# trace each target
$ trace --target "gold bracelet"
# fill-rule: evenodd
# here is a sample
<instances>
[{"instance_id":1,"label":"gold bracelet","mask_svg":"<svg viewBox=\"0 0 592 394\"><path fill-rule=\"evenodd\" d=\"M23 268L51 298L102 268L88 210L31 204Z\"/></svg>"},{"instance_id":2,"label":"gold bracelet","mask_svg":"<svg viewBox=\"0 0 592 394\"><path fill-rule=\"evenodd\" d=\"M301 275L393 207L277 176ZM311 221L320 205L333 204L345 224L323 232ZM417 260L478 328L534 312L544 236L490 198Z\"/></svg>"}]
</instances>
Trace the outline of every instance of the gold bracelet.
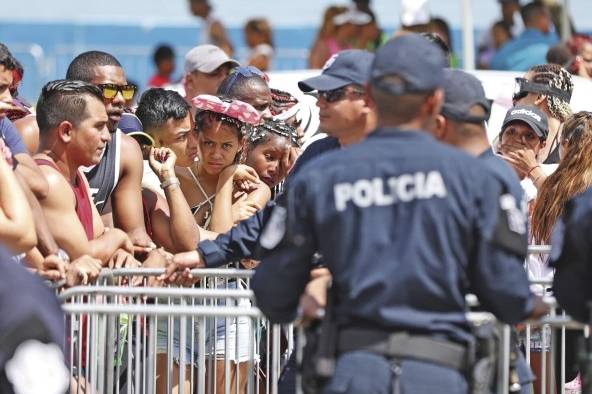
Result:
<instances>
[{"instance_id":1,"label":"gold bracelet","mask_svg":"<svg viewBox=\"0 0 592 394\"><path fill-rule=\"evenodd\" d=\"M178 178L176 177L170 177L163 181L160 186L163 190L170 186L175 185L180 185L180 182Z\"/></svg>"}]
</instances>

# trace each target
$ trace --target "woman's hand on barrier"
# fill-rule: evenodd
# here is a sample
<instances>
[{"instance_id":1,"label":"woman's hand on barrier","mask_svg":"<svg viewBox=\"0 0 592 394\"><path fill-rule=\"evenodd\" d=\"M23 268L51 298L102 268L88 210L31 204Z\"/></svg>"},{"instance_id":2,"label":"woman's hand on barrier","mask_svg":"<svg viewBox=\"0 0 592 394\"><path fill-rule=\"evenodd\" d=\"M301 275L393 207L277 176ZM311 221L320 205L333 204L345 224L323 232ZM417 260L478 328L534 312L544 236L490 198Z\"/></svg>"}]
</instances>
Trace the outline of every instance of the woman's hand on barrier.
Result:
<instances>
[{"instance_id":1,"label":"woman's hand on barrier","mask_svg":"<svg viewBox=\"0 0 592 394\"><path fill-rule=\"evenodd\" d=\"M256 260L250 259L244 259L240 261L241 266L246 269L254 269L258 266L260 262Z\"/></svg>"},{"instance_id":2,"label":"woman's hand on barrier","mask_svg":"<svg viewBox=\"0 0 592 394\"><path fill-rule=\"evenodd\" d=\"M533 301L533 309L528 317L530 319L538 319L547 315L550 311L551 310L548 304L546 304L540 296L535 295Z\"/></svg>"},{"instance_id":3,"label":"woman's hand on barrier","mask_svg":"<svg viewBox=\"0 0 592 394\"><path fill-rule=\"evenodd\" d=\"M101 261L87 255L83 255L69 264L67 268L66 277L66 286L74 286L79 284L83 284L85 285L95 281L99 275L102 267Z\"/></svg>"},{"instance_id":4,"label":"woman's hand on barrier","mask_svg":"<svg viewBox=\"0 0 592 394\"><path fill-rule=\"evenodd\" d=\"M142 267L147 268L165 268L172 262L174 255L166 251L162 247L149 252L142 266Z\"/></svg>"},{"instance_id":5,"label":"woman's hand on barrier","mask_svg":"<svg viewBox=\"0 0 592 394\"><path fill-rule=\"evenodd\" d=\"M45 257L40 270L38 270L38 274L45 279L53 281L57 281L66 278L66 271L68 264L59 257L52 254Z\"/></svg>"},{"instance_id":6,"label":"woman's hand on barrier","mask_svg":"<svg viewBox=\"0 0 592 394\"><path fill-rule=\"evenodd\" d=\"M171 263L166 267L165 272L159 279L169 283L179 283L179 281L186 283L194 279L190 271L194 268L204 268L205 266L198 251L193 251L176 254L173 258Z\"/></svg>"}]
</instances>

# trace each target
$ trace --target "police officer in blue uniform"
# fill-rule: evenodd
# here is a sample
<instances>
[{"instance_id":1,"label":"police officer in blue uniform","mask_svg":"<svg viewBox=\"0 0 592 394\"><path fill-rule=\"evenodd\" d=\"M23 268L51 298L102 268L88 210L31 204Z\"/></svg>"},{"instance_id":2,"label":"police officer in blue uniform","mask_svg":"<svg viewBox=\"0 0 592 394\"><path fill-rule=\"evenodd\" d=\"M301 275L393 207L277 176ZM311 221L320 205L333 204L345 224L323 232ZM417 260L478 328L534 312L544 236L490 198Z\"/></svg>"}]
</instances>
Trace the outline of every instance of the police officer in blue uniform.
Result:
<instances>
[{"instance_id":1,"label":"police officer in blue uniform","mask_svg":"<svg viewBox=\"0 0 592 394\"><path fill-rule=\"evenodd\" d=\"M20 265L14 263L8 253L0 246L0 316L0 387L0 392L9 394L27 392L64 393L69 385L69 375L65 362L65 335L64 316L57 298L47 286L37 277L28 272ZM40 366L47 367L45 373L39 371Z\"/></svg>"},{"instance_id":2,"label":"police officer in blue uniform","mask_svg":"<svg viewBox=\"0 0 592 394\"><path fill-rule=\"evenodd\" d=\"M439 48L418 35L410 34L392 40L377 50L371 70L369 91L377 109L379 127L366 140L347 149L328 153L304 166L287 187L285 205L275 207L261 238L261 244L272 250L259 266L251 283L260 309L274 322L291 322L296 316L299 298L309 278L311 256L318 249L333 277L334 314L338 329L336 340L337 360L333 377L325 389L325 393L468 393L469 345L473 341L465 315L465 293L475 292L483 306L504 322L517 323L536 311L536 300L529 291L528 279L522 265L525 254L522 232L510 223L503 186L488 175L481 161L438 142L425 130L434 122L442 104L445 57Z\"/></svg>"},{"instance_id":3,"label":"police officer in blue uniform","mask_svg":"<svg viewBox=\"0 0 592 394\"><path fill-rule=\"evenodd\" d=\"M515 203L513 216L517 218L516 223L522 226L527 226L523 219L526 215L526 202L524 193L516 174L506 161L494 153L488 139L485 124L489 119L491 108L491 100L487 99L482 85L478 78L461 70L445 69L444 90L445 100L440 114L437 118L434 126L433 134L441 141L456 147L479 159L513 199ZM513 372L510 376L510 386L514 392L519 391L523 394L530 394L530 385L534 380L534 375L528 366L516 340L512 349L515 356L512 368ZM525 248L527 244L527 232L523 230L521 240ZM546 116L541 119L545 124L540 126L546 130ZM515 237L517 242L520 237Z\"/></svg>"},{"instance_id":4,"label":"police officer in blue uniform","mask_svg":"<svg viewBox=\"0 0 592 394\"><path fill-rule=\"evenodd\" d=\"M592 187L566 203L562 219L556 225L552 237L552 245L551 264L555 269L553 288L554 294L562 308L575 319L586 323L590 322L591 314L589 304L592 299L592 244L591 240L592 228Z\"/></svg>"}]
</instances>

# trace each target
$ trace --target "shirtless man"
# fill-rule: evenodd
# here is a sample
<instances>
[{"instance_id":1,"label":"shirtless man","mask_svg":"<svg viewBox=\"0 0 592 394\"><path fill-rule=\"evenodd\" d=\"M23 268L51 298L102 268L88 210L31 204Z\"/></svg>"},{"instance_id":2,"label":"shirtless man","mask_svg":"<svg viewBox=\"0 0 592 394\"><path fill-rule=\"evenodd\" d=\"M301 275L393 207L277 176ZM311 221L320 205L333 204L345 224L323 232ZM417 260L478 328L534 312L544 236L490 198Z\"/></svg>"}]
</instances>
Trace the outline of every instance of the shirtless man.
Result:
<instances>
[{"instance_id":1,"label":"shirtless man","mask_svg":"<svg viewBox=\"0 0 592 394\"><path fill-rule=\"evenodd\" d=\"M100 89L86 82L61 80L50 82L44 86L37 104L37 119L40 131L41 151L35 158L49 184L49 194L41 203L52 233L58 243L73 260L84 255L89 255L99 260L103 265L126 266L138 266L137 262L130 253L133 249L133 245L126 233L118 229L106 229L95 206L91 202L88 183L80 170L81 166L91 166L99 163L109 140L108 119Z\"/></svg>"},{"instance_id":2,"label":"shirtless man","mask_svg":"<svg viewBox=\"0 0 592 394\"><path fill-rule=\"evenodd\" d=\"M123 112L126 101L135 93L136 87L127 83L126 77L122 67L115 57L107 53L98 51L90 51L78 55L70 64L66 75L67 79L83 81L98 86L102 94L102 99L108 116L107 127L111 136L99 162L84 171L89 184L93 199L98 211L102 216L103 221L107 226L120 228L127 233L137 251L147 251L156 247L147 233L144 224L141 195L142 163L142 154L139 146L133 138L125 135L118 129L118 123Z\"/></svg>"}]
</instances>

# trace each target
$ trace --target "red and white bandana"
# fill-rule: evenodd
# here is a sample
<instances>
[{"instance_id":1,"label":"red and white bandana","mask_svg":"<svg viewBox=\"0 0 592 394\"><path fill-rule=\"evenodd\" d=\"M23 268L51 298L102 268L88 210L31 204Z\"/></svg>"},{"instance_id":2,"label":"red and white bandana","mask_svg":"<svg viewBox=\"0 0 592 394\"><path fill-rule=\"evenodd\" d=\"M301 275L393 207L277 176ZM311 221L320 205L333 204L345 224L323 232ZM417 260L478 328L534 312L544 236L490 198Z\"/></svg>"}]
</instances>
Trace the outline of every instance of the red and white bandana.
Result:
<instances>
[{"instance_id":1,"label":"red and white bandana","mask_svg":"<svg viewBox=\"0 0 592 394\"><path fill-rule=\"evenodd\" d=\"M256 125L260 123L261 119L260 113L253 107L249 104L238 100L223 100L216 96L210 95L200 95L192 98L192 103L197 109L211 111L239 121L251 125Z\"/></svg>"}]
</instances>

